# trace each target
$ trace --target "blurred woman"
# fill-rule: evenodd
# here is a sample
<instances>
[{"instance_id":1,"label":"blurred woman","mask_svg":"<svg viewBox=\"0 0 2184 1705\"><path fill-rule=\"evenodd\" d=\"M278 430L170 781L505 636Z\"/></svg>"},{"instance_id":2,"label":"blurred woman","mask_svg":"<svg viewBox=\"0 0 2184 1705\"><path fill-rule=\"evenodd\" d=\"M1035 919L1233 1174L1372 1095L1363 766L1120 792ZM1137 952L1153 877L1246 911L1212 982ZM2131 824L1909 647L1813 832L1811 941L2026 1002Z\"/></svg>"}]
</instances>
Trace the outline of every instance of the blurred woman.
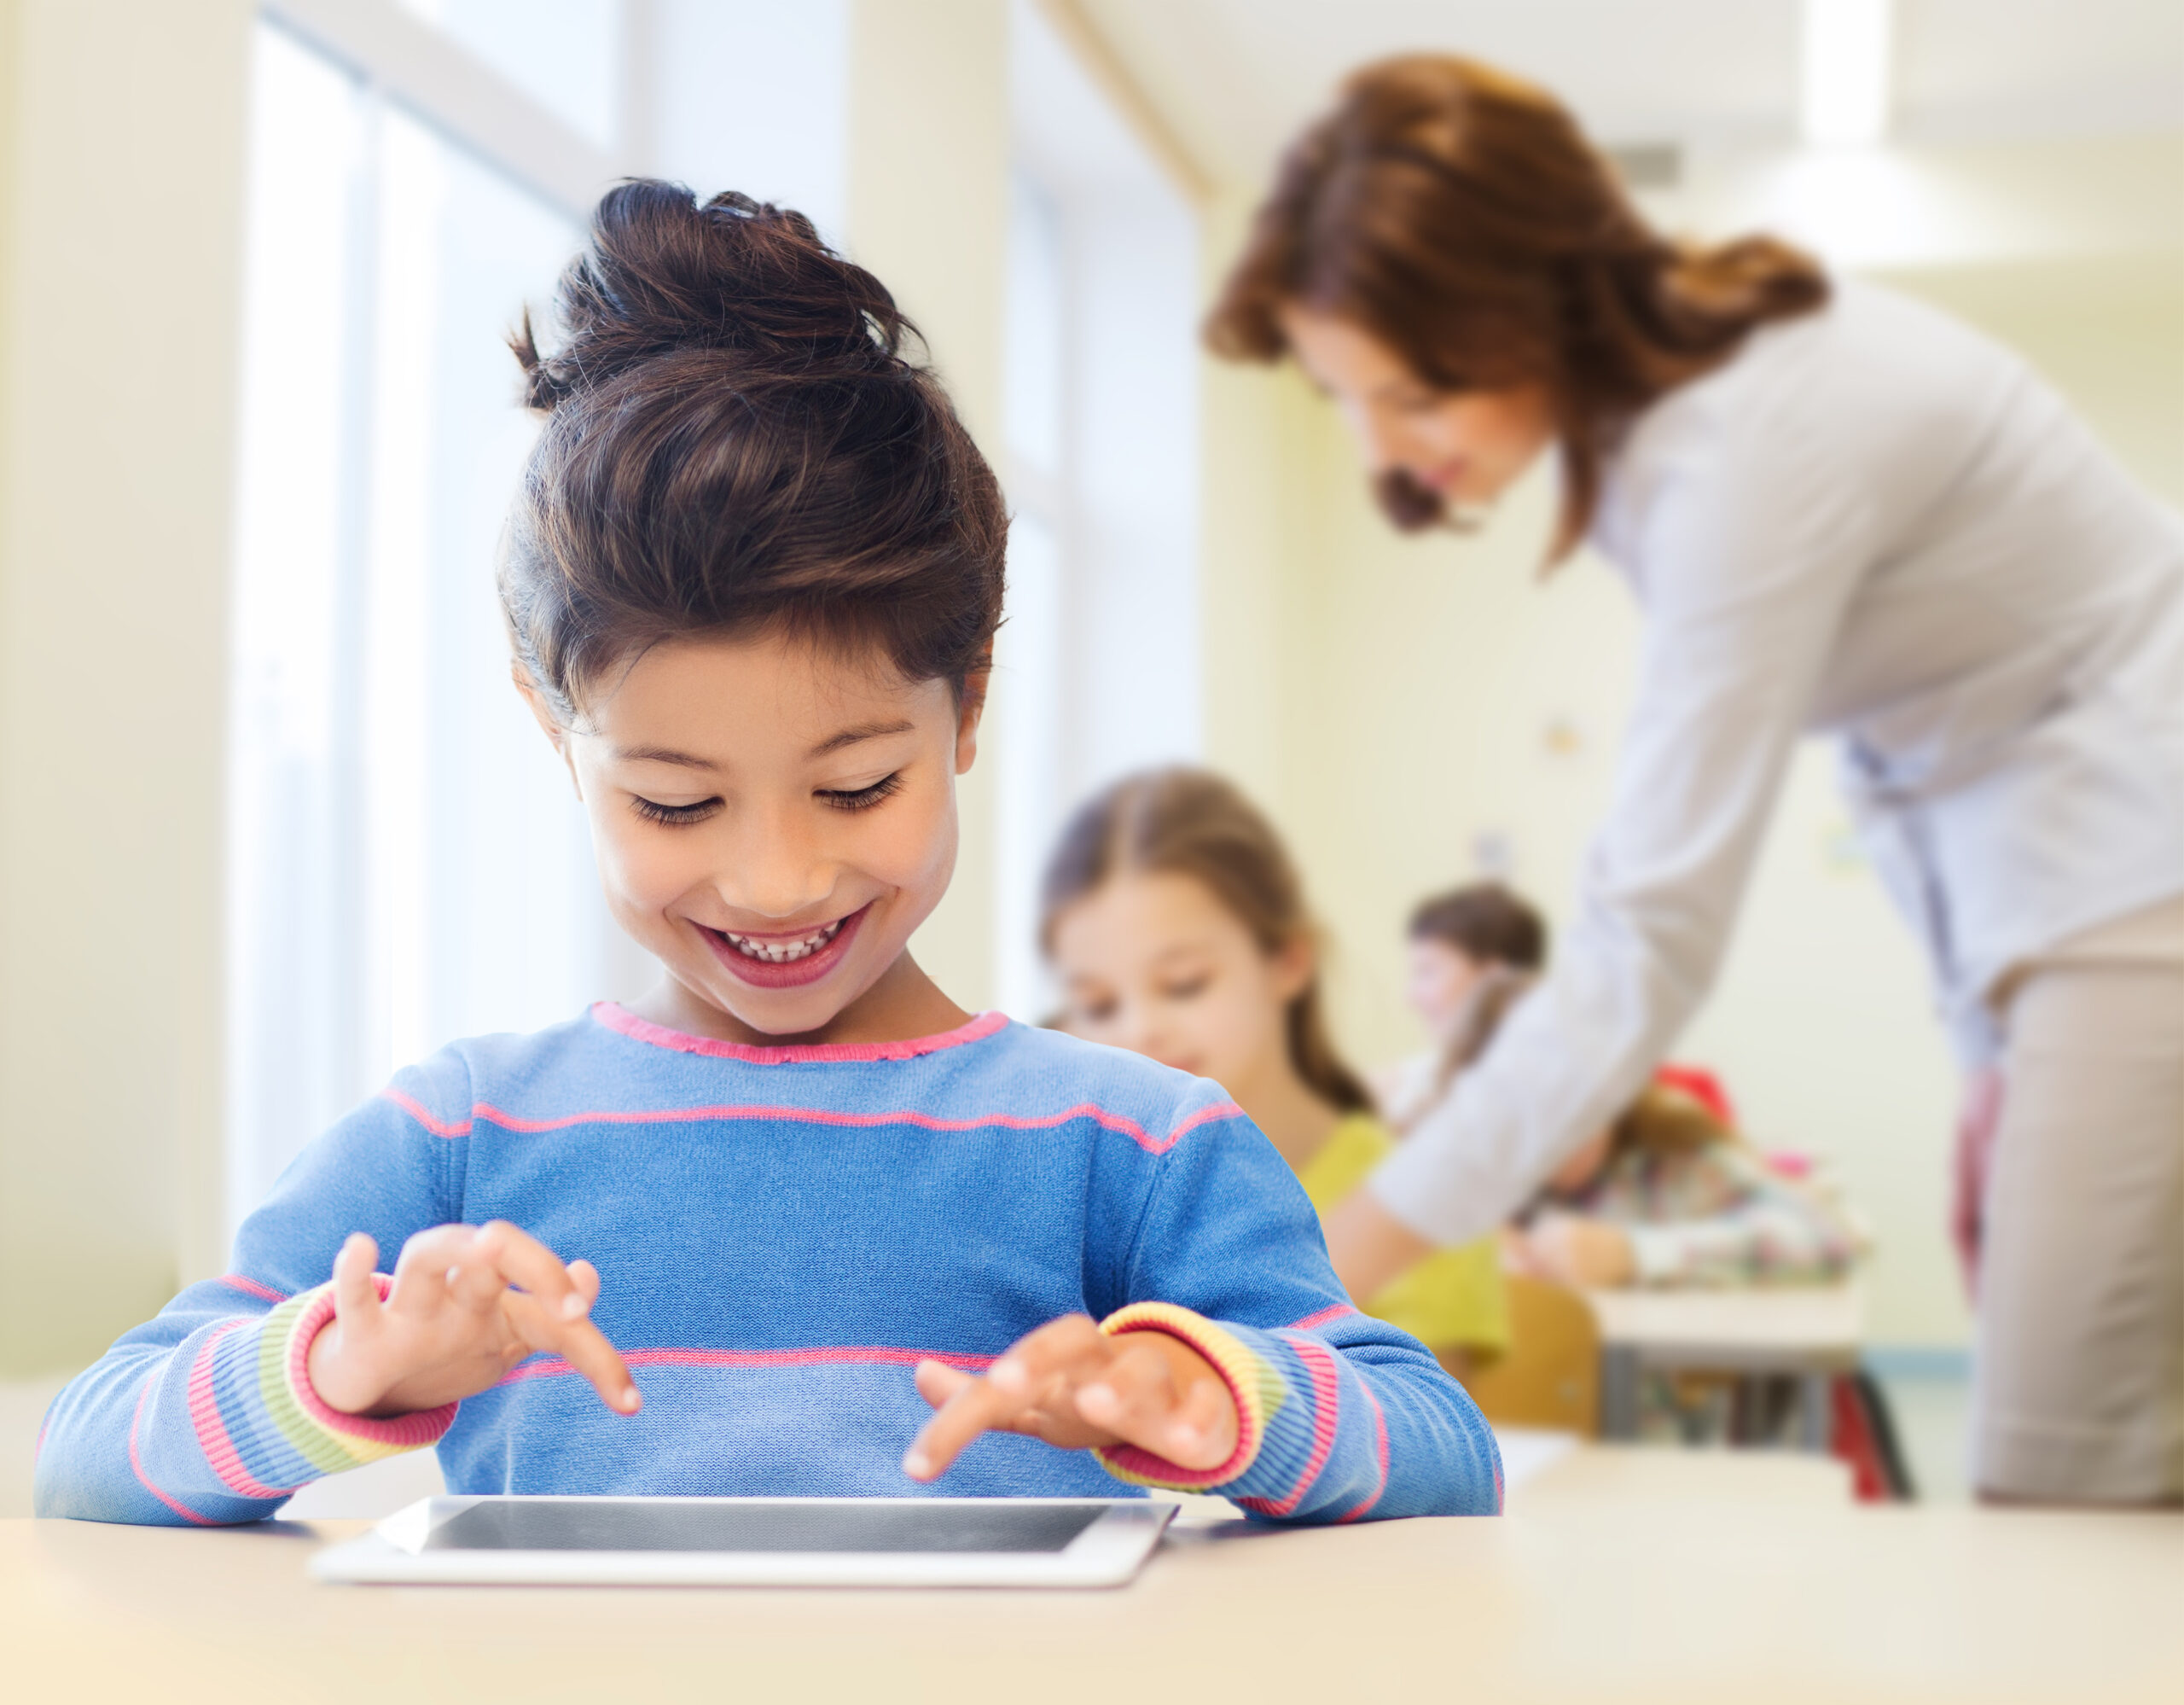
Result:
<instances>
[{"instance_id":1,"label":"blurred woman","mask_svg":"<svg viewBox=\"0 0 2184 1705\"><path fill-rule=\"evenodd\" d=\"M1551 448L1564 480L1554 561L1589 540L1630 580L1648 628L1613 800L1554 972L1329 1229L1332 1251L1352 1290L1373 1289L1435 1245L1463 1242L1502 1219L1633 1097L1709 989L1795 742L1810 729L1841 736L1844 777L1874 862L1925 945L1969 1069L2001 1068L1989 1166L1975 1139L1963 1175L1979 1248L1975 1478L2001 1498L2138 1502L2184 1498L2184 534L2021 361L1957 323L1878 288L1830 278L1810 258L1763 236L1707 247L1671 242L1647 225L1563 107L1543 91L1463 59L1414 56L1368 67L1292 148L1209 321L1213 348L1236 359L1294 358L1347 415L1391 522L1415 529L1474 516Z\"/></svg>"}]
</instances>

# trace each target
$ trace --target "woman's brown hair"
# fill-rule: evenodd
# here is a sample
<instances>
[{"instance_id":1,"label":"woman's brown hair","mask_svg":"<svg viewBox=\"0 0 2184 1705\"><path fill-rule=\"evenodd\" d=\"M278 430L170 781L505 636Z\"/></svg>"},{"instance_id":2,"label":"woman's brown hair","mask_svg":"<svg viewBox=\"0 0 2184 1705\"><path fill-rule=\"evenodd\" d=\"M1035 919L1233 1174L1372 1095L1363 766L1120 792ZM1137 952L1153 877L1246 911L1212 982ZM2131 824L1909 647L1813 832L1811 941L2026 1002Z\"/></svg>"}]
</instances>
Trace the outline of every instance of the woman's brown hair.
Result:
<instances>
[{"instance_id":1,"label":"woman's brown hair","mask_svg":"<svg viewBox=\"0 0 2184 1705\"><path fill-rule=\"evenodd\" d=\"M1368 65L1346 80L1335 108L1292 144L1205 326L1209 346L1228 358L1275 361L1288 352L1281 312L1292 306L1351 323L1390 347L1423 381L1443 392L1542 385L1551 399L1565 469L1565 503L1552 560L1565 556L1584 536L1600 495L1602 459L1632 417L1656 398L1728 359L1756 326L1817 309L1829 296L1827 278L1810 257L1764 236L1704 247L1672 243L1647 225L1566 109L1544 90L1471 60L1414 55ZM1443 498L1399 468L1376 480L1381 507L1398 527L1414 531L1445 520Z\"/></svg>"},{"instance_id":2,"label":"woman's brown hair","mask_svg":"<svg viewBox=\"0 0 2184 1705\"><path fill-rule=\"evenodd\" d=\"M527 403L548 416L525 472L502 549L497 584L518 662L562 721L574 724L588 694L650 646L678 637L781 629L867 650L910 681L946 679L960 697L982 690L1002 608L1007 521L998 486L930 369L907 352L917 332L874 276L831 252L803 215L729 193L700 205L680 185L637 179L614 188L598 204L588 244L565 271L557 294L558 344L542 353L527 317L513 345L526 376Z\"/></svg>"},{"instance_id":3,"label":"woman's brown hair","mask_svg":"<svg viewBox=\"0 0 2184 1705\"><path fill-rule=\"evenodd\" d=\"M1049 953L1061 913L1117 876L1130 873L1172 873L1193 877L1247 928L1262 951L1270 956L1317 936L1296 868L1272 824L1234 785L1211 771L1178 765L1128 776L1086 801L1072 817L1046 866L1042 891L1041 946ZM1372 1101L1360 1077L1343 1061L1328 1033L1316 969L1285 1010L1285 1038L1291 1066L1316 1095L1345 1113L1368 1110Z\"/></svg>"}]
</instances>

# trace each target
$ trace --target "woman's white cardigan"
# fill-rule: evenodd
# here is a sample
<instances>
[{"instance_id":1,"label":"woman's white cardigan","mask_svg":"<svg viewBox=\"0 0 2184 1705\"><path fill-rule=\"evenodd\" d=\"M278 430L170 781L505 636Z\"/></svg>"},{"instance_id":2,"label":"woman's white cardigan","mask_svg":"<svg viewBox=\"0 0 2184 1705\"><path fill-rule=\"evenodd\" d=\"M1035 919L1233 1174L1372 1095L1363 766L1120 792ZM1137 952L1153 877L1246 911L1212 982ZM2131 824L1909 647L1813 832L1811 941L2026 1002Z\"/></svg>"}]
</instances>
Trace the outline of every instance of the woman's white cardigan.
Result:
<instances>
[{"instance_id":1,"label":"woman's white cardigan","mask_svg":"<svg viewBox=\"0 0 2184 1705\"><path fill-rule=\"evenodd\" d=\"M1984 1002L2009 966L2086 928L2184 891L2184 527L2125 474L2060 400L2014 356L1943 315L1874 287L1844 282L1824 311L1764 330L1719 372L1671 393L1641 416L1612 463L1593 543L1628 576L1647 617L1640 684L1608 818L1589 852L1578 906L1551 975L1372 1182L1385 1206L1422 1233L1453 1244L1486 1231L1635 1092L1709 990L1796 741L1810 730L1839 736L1844 777L1873 859L1927 947L1941 1000L1972 1058L1992 1050Z\"/></svg>"}]
</instances>

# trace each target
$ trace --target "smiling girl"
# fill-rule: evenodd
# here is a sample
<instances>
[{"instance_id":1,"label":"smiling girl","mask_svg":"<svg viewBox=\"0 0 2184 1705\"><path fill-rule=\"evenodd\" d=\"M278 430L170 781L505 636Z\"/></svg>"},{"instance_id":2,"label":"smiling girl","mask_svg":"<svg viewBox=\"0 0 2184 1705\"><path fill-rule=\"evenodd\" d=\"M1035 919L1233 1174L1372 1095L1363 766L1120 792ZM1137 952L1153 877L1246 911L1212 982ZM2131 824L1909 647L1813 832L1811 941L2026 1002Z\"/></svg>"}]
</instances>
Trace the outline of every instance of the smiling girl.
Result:
<instances>
[{"instance_id":1,"label":"smiling girl","mask_svg":"<svg viewBox=\"0 0 2184 1705\"><path fill-rule=\"evenodd\" d=\"M1336 1050L1322 1010L1316 934L1294 864L1273 825L1238 789L1213 772L1179 765L1124 777L1083 805L1066 827L1044 873L1043 945L1062 984L1072 1033L1120 1046L1223 1085L1290 1165L1315 1207L1325 1213L1353 1192L1396 1145L1361 1081ZM1474 1353L1505 1350L1509 1334L1496 1242L1491 1237L1437 1254L1363 1301L1365 1310L1430 1344L1454 1370L1464 1370Z\"/></svg>"},{"instance_id":2,"label":"smiling girl","mask_svg":"<svg viewBox=\"0 0 2184 1705\"><path fill-rule=\"evenodd\" d=\"M461 1041L408 1071L308 1149L240 1231L230 1274L191 1287L68 1387L50 1411L38 1470L42 1514L200 1525L265 1517L299 1484L380 1456L435 1445L452 1493L901 1494L1112 1494L1119 1483L1219 1490L1264 1517L1322 1521L1498 1508L1499 1459L1477 1411L1416 1343L1350 1309L1281 1158L1215 1085L1118 1052L963 1010L916 965L906 944L947 888L957 847L956 777L973 764L1002 592L1006 521L997 487L879 282L825 249L800 214L643 181L612 191L560 291L561 346L516 345L545 428L522 480L499 573L518 684L583 801L613 917L666 969L654 993L540 1033Z\"/></svg>"}]
</instances>

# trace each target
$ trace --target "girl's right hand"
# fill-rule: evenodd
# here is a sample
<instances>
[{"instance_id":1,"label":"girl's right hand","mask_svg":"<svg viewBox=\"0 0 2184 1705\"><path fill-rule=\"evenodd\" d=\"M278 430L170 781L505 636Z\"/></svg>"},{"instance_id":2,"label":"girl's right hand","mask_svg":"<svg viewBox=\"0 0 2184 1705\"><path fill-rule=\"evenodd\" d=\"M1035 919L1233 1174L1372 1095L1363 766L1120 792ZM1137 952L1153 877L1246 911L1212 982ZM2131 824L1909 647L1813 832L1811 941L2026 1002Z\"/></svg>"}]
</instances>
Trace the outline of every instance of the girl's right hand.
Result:
<instances>
[{"instance_id":1,"label":"girl's right hand","mask_svg":"<svg viewBox=\"0 0 2184 1705\"><path fill-rule=\"evenodd\" d=\"M512 1224L495 1220L480 1226L445 1224L416 1233L404 1246L386 1300L381 1301L373 1276L379 1249L370 1236L356 1232L346 1241L333 1266L335 1318L318 1334L308 1354L308 1375L320 1399L340 1412L383 1417L436 1407L487 1390L518 1362L536 1351L556 1353L590 1381L610 1409L635 1414L641 1400L624 1363L588 1316L601 1286L595 1269L582 1259L565 1265L544 1245Z\"/></svg>"}]
</instances>

